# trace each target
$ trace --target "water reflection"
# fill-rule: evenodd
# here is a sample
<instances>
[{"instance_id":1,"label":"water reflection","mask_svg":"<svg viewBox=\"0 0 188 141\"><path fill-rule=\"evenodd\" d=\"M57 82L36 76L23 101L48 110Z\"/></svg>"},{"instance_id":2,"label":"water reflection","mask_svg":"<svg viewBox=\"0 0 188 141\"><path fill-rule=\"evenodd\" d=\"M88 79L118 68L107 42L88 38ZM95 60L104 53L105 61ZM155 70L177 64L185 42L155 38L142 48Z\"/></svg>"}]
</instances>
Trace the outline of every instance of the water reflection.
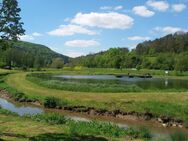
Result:
<instances>
[{"instance_id":1,"label":"water reflection","mask_svg":"<svg viewBox=\"0 0 188 141\"><path fill-rule=\"evenodd\" d=\"M39 114L43 112L43 110L39 108L34 108L30 106L23 106L25 105L19 106L21 107L15 105L12 103L7 101L7 100L0 98L0 107L2 107L2 108L10 111L16 113L21 116L26 115L30 115Z\"/></svg>"},{"instance_id":2,"label":"water reflection","mask_svg":"<svg viewBox=\"0 0 188 141\"><path fill-rule=\"evenodd\" d=\"M188 89L188 80L183 79L179 79L161 78L142 78L136 77L130 78L127 76L117 77L114 75L56 75L51 79L55 79L64 80L73 79L98 80L104 80L113 81L116 83L122 84L122 83L126 85L133 84L134 84L142 88L147 90L148 89L184 89Z\"/></svg>"}]
</instances>

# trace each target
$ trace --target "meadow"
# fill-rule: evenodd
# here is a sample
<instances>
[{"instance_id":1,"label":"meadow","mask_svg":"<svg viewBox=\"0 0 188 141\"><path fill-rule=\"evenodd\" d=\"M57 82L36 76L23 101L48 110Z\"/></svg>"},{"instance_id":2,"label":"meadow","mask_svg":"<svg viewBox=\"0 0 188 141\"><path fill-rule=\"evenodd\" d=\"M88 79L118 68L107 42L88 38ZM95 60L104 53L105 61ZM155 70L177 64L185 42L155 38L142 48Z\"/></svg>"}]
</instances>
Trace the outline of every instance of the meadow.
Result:
<instances>
[{"instance_id":1,"label":"meadow","mask_svg":"<svg viewBox=\"0 0 188 141\"><path fill-rule=\"evenodd\" d=\"M5 76L1 76L0 88L9 91L13 95L15 99L20 97L28 100L39 100L43 105L48 97L53 97L58 100L61 106L80 106L93 107L97 109L105 109L110 111L117 110L128 112L134 111L139 113L150 112L157 117L162 116L168 116L183 120L184 122L188 122L188 91L180 92L166 92L161 91L143 92L118 92L114 93L110 92L78 92L70 91L54 88L43 86L38 83L41 81L36 82L28 80L27 76L33 73L42 73L46 74L50 73L55 74L68 74L72 75L79 74L94 74L88 70L66 70L48 70L41 72L34 71L30 72L17 71L9 72L9 74ZM30 132L33 134L26 135L30 137L36 135L35 140L39 138L42 139L51 137L54 138L52 134L54 132L59 134L54 134L58 137L69 139L76 139L80 140L82 136L86 137L85 135L89 136L88 139L92 139L90 135L94 138L98 137L107 140L116 139L120 140L127 135L136 138L143 138L135 134L134 136L131 130L129 135L127 132L119 130L119 128L108 126L104 123L104 128L103 130L103 125L97 124L95 123L96 126L91 128L90 126L93 126L93 122L89 124L83 123L66 122L66 127L68 126L72 133L77 131L74 131L76 125L78 131L83 134L74 136L66 133L58 133L63 130L61 126L59 129L59 125L52 126L50 122L50 126L46 127L49 123L45 123L50 120L45 120L44 116L45 115L40 115L44 118L38 117L27 117L24 121L26 125L29 122L33 122L32 125L36 127L33 129L37 131ZM18 116L10 128L17 132L16 128L21 128L19 124L23 120ZM178 138L188 138L181 135L177 133L173 138ZM2 115L1 120L7 119L7 117L12 118L8 115ZM107 73L103 70L98 72L96 70L95 74L102 74ZM110 133L103 134L104 129L111 129L113 130L108 130ZM20 133L16 133L22 135L21 131L28 130L32 129L25 129L22 127L24 129L19 129ZM47 129L41 131L41 128L37 129L38 125L43 127ZM178 76L171 76L181 79L185 79L187 76L185 78ZM60 121L64 122L64 119L58 118ZM137 130L137 134L143 134L139 132L137 128ZM3 135L3 138L10 138L4 135ZM5 74L4 70L1 74ZM64 125L63 125L63 129L66 129ZM90 127L90 130L86 127ZM4 128L7 126L5 124ZM46 133L49 131L51 133ZM3 125L1 128L3 129ZM87 131L83 130L87 129ZM100 129L96 131L96 129ZM113 73L116 74L116 72Z\"/></svg>"},{"instance_id":2,"label":"meadow","mask_svg":"<svg viewBox=\"0 0 188 141\"><path fill-rule=\"evenodd\" d=\"M5 80L6 85L17 90L18 91L24 93L28 97L33 99L37 99L43 103L46 97L54 97L60 100L64 104L71 106L80 106L93 107L97 109L104 109L112 111L115 110L119 110L129 112L135 111L140 113L149 112L153 113L156 116L160 116L162 115L174 117L183 120L187 122L188 120L187 116L188 110L188 92L163 92L159 91L147 92L141 92L137 93L133 92L115 93L106 93L102 92L98 93L94 92L78 92L66 91L57 89L53 89L46 87L41 86L26 79L26 77L30 72L21 72L19 73L14 73L7 76ZM48 70L43 73L52 73L56 74L60 73L69 74L88 74L86 70L80 71L75 71L59 70L61 71L55 70ZM96 71L95 73L102 74L100 73Z\"/></svg>"}]
</instances>

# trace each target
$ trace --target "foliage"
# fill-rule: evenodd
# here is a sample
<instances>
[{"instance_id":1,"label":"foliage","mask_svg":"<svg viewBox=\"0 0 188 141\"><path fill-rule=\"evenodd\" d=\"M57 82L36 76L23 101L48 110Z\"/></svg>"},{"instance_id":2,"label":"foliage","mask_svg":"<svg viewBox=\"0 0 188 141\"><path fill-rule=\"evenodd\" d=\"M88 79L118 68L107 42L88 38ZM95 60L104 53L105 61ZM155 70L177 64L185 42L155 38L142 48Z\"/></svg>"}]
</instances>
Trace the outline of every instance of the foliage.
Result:
<instances>
[{"instance_id":1,"label":"foliage","mask_svg":"<svg viewBox=\"0 0 188 141\"><path fill-rule=\"evenodd\" d=\"M3 0L1 9L0 10L0 27L1 39L6 40L17 40L19 37L20 36L24 34L25 30L22 28L23 22L20 22L21 18L19 14L21 10L22 9L18 8L18 4L17 0Z\"/></svg>"},{"instance_id":2,"label":"foliage","mask_svg":"<svg viewBox=\"0 0 188 141\"><path fill-rule=\"evenodd\" d=\"M137 45L136 49L134 49L130 51L126 48L112 48L106 51L98 53L80 57L73 59L72 59L68 66L82 66L92 68L116 68L118 69L127 68L146 69L167 70L188 71L188 65L186 61L187 59L188 61L188 33L180 34L177 33L173 35L171 34L166 36L152 41L146 41Z\"/></svg>"},{"instance_id":3,"label":"foliage","mask_svg":"<svg viewBox=\"0 0 188 141\"><path fill-rule=\"evenodd\" d=\"M188 69L188 52L186 55L185 53L180 55L176 58L176 62L175 69L178 71L182 71L180 72L184 71L187 71Z\"/></svg>"},{"instance_id":4,"label":"foliage","mask_svg":"<svg viewBox=\"0 0 188 141\"><path fill-rule=\"evenodd\" d=\"M46 122L46 123L62 125L67 125L69 130L69 134L74 135L83 135L87 134L92 135L100 135L110 137L114 137L118 138L127 136L127 135L131 137L136 138L150 139L151 137L151 133L145 128L126 128L128 129L122 128L114 124L106 122L94 121L85 122L81 121L75 121L65 117L59 114L55 113L49 113L47 114L41 114L33 116L30 116L31 119L41 122Z\"/></svg>"},{"instance_id":5,"label":"foliage","mask_svg":"<svg viewBox=\"0 0 188 141\"><path fill-rule=\"evenodd\" d=\"M54 58L52 61L51 67L53 68L57 68L58 69L63 68L64 64L64 60L61 58Z\"/></svg>"},{"instance_id":6,"label":"foliage","mask_svg":"<svg viewBox=\"0 0 188 141\"><path fill-rule=\"evenodd\" d=\"M188 140L188 136L187 133L175 132L177 133L171 134L171 137L172 141L187 141Z\"/></svg>"},{"instance_id":7,"label":"foliage","mask_svg":"<svg viewBox=\"0 0 188 141\"><path fill-rule=\"evenodd\" d=\"M58 106L59 100L57 98L53 97L46 97L44 103L44 107L47 108L56 108L54 107Z\"/></svg>"},{"instance_id":8,"label":"foliage","mask_svg":"<svg viewBox=\"0 0 188 141\"><path fill-rule=\"evenodd\" d=\"M46 79L44 74L32 74L27 76L27 79L35 83L45 87L63 90L69 91L73 91L90 92L139 92L143 91L143 89L136 85L132 84L128 84L128 85L122 82L113 80L97 80L87 79L89 80L81 79L58 79L50 77L47 74Z\"/></svg>"},{"instance_id":9,"label":"foliage","mask_svg":"<svg viewBox=\"0 0 188 141\"><path fill-rule=\"evenodd\" d=\"M40 114L32 116L31 117L32 119L40 122L44 122L52 124L65 124L67 120L65 117L60 115L61 114L53 113L49 113L45 114Z\"/></svg>"},{"instance_id":10,"label":"foliage","mask_svg":"<svg viewBox=\"0 0 188 141\"><path fill-rule=\"evenodd\" d=\"M31 68L35 68L39 69L43 67L50 67L52 63L52 61L56 58L60 58L65 61L64 62L64 63L68 63L68 59L70 59L66 56L64 56L53 51L47 47L42 45L36 44L20 41L14 43L14 47L10 48L5 51L1 52L0 50L0 67L2 67L6 65L11 65L14 67L22 68L24 69Z\"/></svg>"}]
</instances>

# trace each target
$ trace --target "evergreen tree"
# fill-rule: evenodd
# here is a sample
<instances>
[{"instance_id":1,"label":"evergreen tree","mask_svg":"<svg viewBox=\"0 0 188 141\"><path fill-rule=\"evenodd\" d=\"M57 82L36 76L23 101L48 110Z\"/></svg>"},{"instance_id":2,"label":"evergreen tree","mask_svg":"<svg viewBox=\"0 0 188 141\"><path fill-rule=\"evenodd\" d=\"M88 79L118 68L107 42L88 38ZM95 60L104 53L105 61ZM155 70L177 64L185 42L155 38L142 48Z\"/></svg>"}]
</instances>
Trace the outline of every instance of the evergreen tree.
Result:
<instances>
[{"instance_id":1,"label":"evergreen tree","mask_svg":"<svg viewBox=\"0 0 188 141\"><path fill-rule=\"evenodd\" d=\"M18 8L18 4L17 0L3 0L2 3L2 5L0 9L0 36L1 40L6 40L17 41L19 38L19 36L24 35L25 30L22 28L23 22L21 22L21 18L19 14L21 10L22 9Z\"/></svg>"},{"instance_id":2,"label":"evergreen tree","mask_svg":"<svg viewBox=\"0 0 188 141\"><path fill-rule=\"evenodd\" d=\"M5 50L13 46L13 43L19 39L19 36L24 35L25 29L24 31L23 26L22 28L23 22L21 22L21 18L19 14L21 10L22 9L18 8L18 4L17 0L2 0L2 2L0 5L0 49L1 47L4 51ZM12 61L9 61L7 65L9 65L11 69L11 62ZM6 60L10 60L8 57Z\"/></svg>"}]
</instances>

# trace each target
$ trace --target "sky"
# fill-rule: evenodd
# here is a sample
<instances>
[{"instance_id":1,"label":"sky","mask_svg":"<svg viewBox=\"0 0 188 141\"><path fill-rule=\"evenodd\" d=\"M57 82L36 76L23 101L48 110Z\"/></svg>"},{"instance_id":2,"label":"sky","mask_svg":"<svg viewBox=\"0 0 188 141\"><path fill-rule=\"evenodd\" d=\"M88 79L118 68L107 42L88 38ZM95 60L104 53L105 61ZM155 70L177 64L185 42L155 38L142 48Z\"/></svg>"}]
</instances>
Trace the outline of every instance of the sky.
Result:
<instances>
[{"instance_id":1,"label":"sky","mask_svg":"<svg viewBox=\"0 0 188 141\"><path fill-rule=\"evenodd\" d=\"M126 47L130 49L135 48L137 44L146 40L151 40L173 33L180 31L188 32L188 0L115 0L18 0L19 6L22 10L20 14L24 23L24 28L26 32L24 36L20 37L21 40L45 45L57 52L71 57L75 57L91 53L95 53L106 50L113 47Z\"/></svg>"}]
</instances>

